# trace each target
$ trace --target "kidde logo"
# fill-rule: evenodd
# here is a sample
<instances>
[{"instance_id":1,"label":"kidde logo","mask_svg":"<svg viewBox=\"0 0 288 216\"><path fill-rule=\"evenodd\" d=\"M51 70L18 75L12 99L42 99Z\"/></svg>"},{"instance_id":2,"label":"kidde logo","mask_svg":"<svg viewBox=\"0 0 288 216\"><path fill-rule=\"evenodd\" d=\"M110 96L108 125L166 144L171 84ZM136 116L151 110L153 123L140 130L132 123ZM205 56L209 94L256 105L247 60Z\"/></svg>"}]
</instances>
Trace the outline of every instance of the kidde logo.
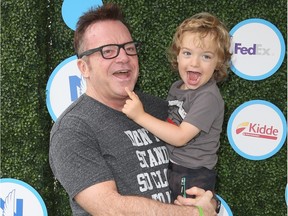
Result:
<instances>
[{"instance_id":1,"label":"kidde logo","mask_svg":"<svg viewBox=\"0 0 288 216\"><path fill-rule=\"evenodd\" d=\"M263 125L256 123L242 122L244 123L239 124L236 129L236 134L242 134L243 136L247 136L251 137L260 138L266 139L277 140L279 131L277 130L279 129L274 128L274 126Z\"/></svg>"},{"instance_id":2,"label":"kidde logo","mask_svg":"<svg viewBox=\"0 0 288 216\"><path fill-rule=\"evenodd\" d=\"M241 46L243 45L240 43L235 43L234 50L234 54L251 55L265 55L269 56L270 54L270 48L264 48L263 49L262 44L254 44L250 47Z\"/></svg>"},{"instance_id":3,"label":"kidde logo","mask_svg":"<svg viewBox=\"0 0 288 216\"><path fill-rule=\"evenodd\" d=\"M273 104L267 101L261 100L251 100L242 104L234 110L229 119L227 127L227 134L230 145L238 154L245 158L253 160L261 160L269 158L278 152L285 143L287 126L286 119L281 110Z\"/></svg>"}]
</instances>

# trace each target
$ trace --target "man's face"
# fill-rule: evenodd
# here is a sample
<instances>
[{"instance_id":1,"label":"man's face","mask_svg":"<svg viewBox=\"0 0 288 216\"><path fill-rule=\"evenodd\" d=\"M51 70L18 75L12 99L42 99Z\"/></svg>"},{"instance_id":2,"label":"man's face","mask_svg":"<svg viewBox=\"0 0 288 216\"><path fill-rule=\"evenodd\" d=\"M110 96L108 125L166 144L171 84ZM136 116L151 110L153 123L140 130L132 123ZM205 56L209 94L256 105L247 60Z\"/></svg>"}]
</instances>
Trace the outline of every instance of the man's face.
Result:
<instances>
[{"instance_id":1,"label":"man's face","mask_svg":"<svg viewBox=\"0 0 288 216\"><path fill-rule=\"evenodd\" d=\"M130 56L126 54L125 50L121 48L118 56L112 59L104 59L99 51L88 56L84 56L82 59L78 60L78 66L86 80L86 85L87 87L86 94L109 106L109 103L115 103L115 100L121 101L126 99L127 94L124 88L127 87L131 90L133 90L138 77L139 72L138 55ZM125 25L119 21L100 21L90 26L86 31L84 37L84 51L105 45L112 44L123 44L132 41L131 34Z\"/></svg>"}]
</instances>

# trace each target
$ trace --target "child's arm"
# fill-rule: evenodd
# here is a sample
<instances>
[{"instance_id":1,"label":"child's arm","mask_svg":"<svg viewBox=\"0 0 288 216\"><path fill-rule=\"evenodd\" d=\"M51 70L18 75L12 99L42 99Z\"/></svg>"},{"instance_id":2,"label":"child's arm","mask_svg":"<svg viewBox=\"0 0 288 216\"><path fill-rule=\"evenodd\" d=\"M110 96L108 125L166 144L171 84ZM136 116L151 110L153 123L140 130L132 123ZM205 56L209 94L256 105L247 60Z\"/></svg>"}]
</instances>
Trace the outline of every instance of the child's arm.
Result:
<instances>
[{"instance_id":1,"label":"child's arm","mask_svg":"<svg viewBox=\"0 0 288 216\"><path fill-rule=\"evenodd\" d=\"M186 145L188 141L189 141L201 131L199 129L191 124L186 122L182 122L179 126L160 120L152 116L144 111L143 106L138 96L133 92L131 92L128 88L124 88L128 94L130 98L126 102L126 103L121 111L138 124L145 128L162 140L172 145L177 147Z\"/></svg>"}]
</instances>

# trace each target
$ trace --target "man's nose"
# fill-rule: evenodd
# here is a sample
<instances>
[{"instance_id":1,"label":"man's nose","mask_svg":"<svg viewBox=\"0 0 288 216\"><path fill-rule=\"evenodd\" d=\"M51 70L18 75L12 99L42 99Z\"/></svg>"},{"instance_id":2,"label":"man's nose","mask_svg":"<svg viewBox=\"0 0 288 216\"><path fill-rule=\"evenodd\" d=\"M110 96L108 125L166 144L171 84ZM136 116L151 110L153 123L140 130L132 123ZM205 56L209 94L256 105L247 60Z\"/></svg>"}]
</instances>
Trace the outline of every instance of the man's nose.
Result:
<instances>
[{"instance_id":1,"label":"man's nose","mask_svg":"<svg viewBox=\"0 0 288 216\"><path fill-rule=\"evenodd\" d=\"M115 58L117 58L117 61L127 62L129 60L129 56L127 54L124 48L125 47L121 47L119 51L119 55Z\"/></svg>"}]
</instances>

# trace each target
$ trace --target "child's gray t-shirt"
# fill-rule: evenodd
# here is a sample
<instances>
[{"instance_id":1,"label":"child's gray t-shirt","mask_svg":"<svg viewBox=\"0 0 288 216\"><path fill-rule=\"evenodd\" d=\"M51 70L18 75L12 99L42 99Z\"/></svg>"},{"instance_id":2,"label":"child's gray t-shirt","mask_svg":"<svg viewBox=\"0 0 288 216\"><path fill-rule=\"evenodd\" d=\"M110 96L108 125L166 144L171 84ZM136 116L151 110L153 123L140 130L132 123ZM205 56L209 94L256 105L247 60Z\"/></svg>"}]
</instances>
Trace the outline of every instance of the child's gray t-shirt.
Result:
<instances>
[{"instance_id":1,"label":"child's gray t-shirt","mask_svg":"<svg viewBox=\"0 0 288 216\"><path fill-rule=\"evenodd\" d=\"M177 125L178 125L183 121L187 122L195 126L201 130L199 134L190 141L184 147L176 147L169 145L167 145L169 152L171 161L188 168L196 168L205 167L209 169L213 169L217 162L218 158L216 153L217 153L219 146L220 132L221 134L224 115L224 102L216 83L212 78L208 83L195 90L190 89L188 90L182 90L179 88L184 81L180 80L176 81L171 87L168 94L167 100L169 104L169 115L168 119Z\"/></svg>"}]
</instances>

